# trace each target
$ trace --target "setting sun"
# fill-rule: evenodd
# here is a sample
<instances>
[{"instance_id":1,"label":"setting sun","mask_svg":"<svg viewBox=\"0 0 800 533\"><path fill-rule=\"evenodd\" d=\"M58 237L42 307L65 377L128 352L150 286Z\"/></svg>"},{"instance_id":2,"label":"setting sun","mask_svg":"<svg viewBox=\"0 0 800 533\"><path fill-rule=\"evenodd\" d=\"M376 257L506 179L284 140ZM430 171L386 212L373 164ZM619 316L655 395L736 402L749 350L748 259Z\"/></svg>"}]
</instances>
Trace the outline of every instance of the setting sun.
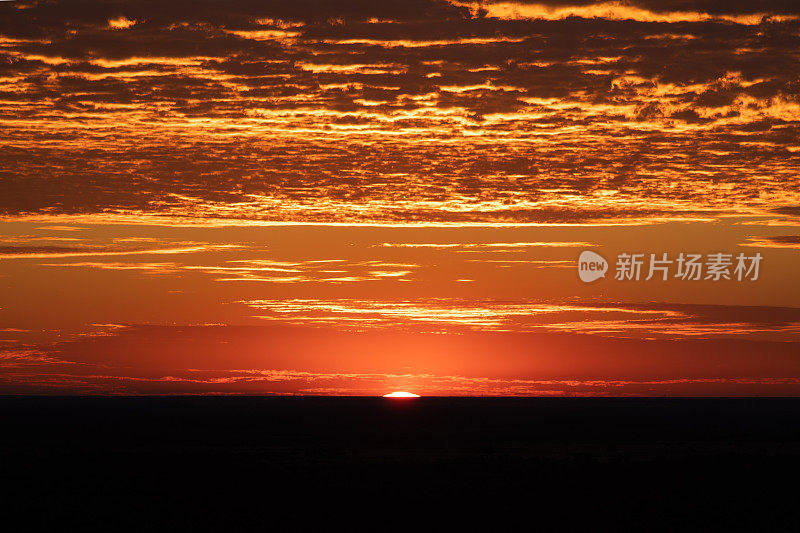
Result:
<instances>
[{"instance_id":1,"label":"setting sun","mask_svg":"<svg viewBox=\"0 0 800 533\"><path fill-rule=\"evenodd\" d=\"M384 398L417 398L421 396L408 392L401 391L398 391L383 395Z\"/></svg>"}]
</instances>

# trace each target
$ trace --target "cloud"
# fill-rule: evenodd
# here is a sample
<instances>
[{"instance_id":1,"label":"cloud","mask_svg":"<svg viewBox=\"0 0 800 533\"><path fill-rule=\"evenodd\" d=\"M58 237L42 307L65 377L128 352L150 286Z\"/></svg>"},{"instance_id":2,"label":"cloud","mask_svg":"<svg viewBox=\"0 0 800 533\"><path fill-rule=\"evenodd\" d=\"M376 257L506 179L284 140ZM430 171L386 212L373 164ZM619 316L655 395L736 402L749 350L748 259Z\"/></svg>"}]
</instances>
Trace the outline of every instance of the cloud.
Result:
<instances>
[{"instance_id":1,"label":"cloud","mask_svg":"<svg viewBox=\"0 0 800 533\"><path fill-rule=\"evenodd\" d=\"M747 241L742 246L758 247L763 248L800 248L800 235L785 235L781 236L749 237Z\"/></svg>"},{"instance_id":2,"label":"cloud","mask_svg":"<svg viewBox=\"0 0 800 533\"><path fill-rule=\"evenodd\" d=\"M406 282L419 266L414 263L401 263L376 260L347 260L341 259L286 261L267 259L235 259L223 261L219 264L188 264L172 262L136 262L92 261L41 263L41 266L52 267L86 268L103 270L138 271L156 275L178 275L196 272L211 276L214 282L257 282L291 284L302 283L347 283L392 280ZM67 257L100 255L105 256L152 254L170 254L227 250L241 248L241 245L214 245L208 244L201 247L181 248L170 248L129 252L77 253L72 252L36 251L6 255L12 258L35 257ZM0 247L0 258L3 251Z\"/></svg>"},{"instance_id":3,"label":"cloud","mask_svg":"<svg viewBox=\"0 0 800 533\"><path fill-rule=\"evenodd\" d=\"M225 244L214 244L194 243L190 245L156 248L130 248L95 246L70 247L62 246L0 246L0 258L7 259L52 258L141 255L167 255L239 248L241 245Z\"/></svg>"},{"instance_id":4,"label":"cloud","mask_svg":"<svg viewBox=\"0 0 800 533\"><path fill-rule=\"evenodd\" d=\"M646 1L622 2L615 1L599 2L591 2L576 0L565 2L555 1L491 0L487 2L470 2L458 1L454 3L471 7L472 11L485 16L511 20L524 19L561 20L569 17L598 18L609 20L633 20L641 22L656 22L665 23L722 21L745 25L756 25L766 18L778 20L793 20L800 17L800 13L793 10L784 15L786 6L779 2L768 2L763 7L764 11L721 9L717 3L712 2L686 3Z\"/></svg>"},{"instance_id":5,"label":"cloud","mask_svg":"<svg viewBox=\"0 0 800 533\"><path fill-rule=\"evenodd\" d=\"M501 242L493 243L382 243L377 246L391 248L416 248L445 249L457 252L483 251L495 251L516 250L529 248L548 247L560 248L565 247L571 248L576 247L589 247L594 245L584 242L540 241L542 242L517 242L505 243Z\"/></svg>"},{"instance_id":6,"label":"cloud","mask_svg":"<svg viewBox=\"0 0 800 533\"><path fill-rule=\"evenodd\" d=\"M147 273L160 275L177 273L181 269L181 265L172 262L150 263L136 263L108 262L72 262L70 263L42 263L41 266L56 267L93 268L103 270L131 270L142 271Z\"/></svg>"},{"instance_id":7,"label":"cloud","mask_svg":"<svg viewBox=\"0 0 800 533\"><path fill-rule=\"evenodd\" d=\"M190 265L181 267L186 270L198 271L215 276L214 280L221 282L248 282L293 283L349 283L386 280L405 281L420 266L413 263L394 263L375 260L354 261L350 260L337 260L281 261L254 259L252 260L232 260L218 266Z\"/></svg>"},{"instance_id":8,"label":"cloud","mask_svg":"<svg viewBox=\"0 0 800 533\"><path fill-rule=\"evenodd\" d=\"M554 395L576 394L609 395L658 395L795 394L799 391L796 342L751 341L739 339L615 339L564 333L467 332L461 335L421 334L367 330L355 333L300 327L168 326L127 326L98 336L82 337L48 346L4 349L0 382L7 393L61 392L152 394L174 393L329 394L382 394L389 390L413 390L421 394ZM428 356L433 350L439 355L435 359Z\"/></svg>"},{"instance_id":9,"label":"cloud","mask_svg":"<svg viewBox=\"0 0 800 533\"><path fill-rule=\"evenodd\" d=\"M527 301L467 300L437 298L422 300L398 300L394 301L343 299L324 300L316 299L256 300L242 302L260 312L257 316L272 323L329 327L352 331L366 328L416 331L462 333L466 331L525 332L566 332L599 336L641 338L760 337L776 335L789 339L800 339L800 309L778 307L675 304L583 303Z\"/></svg>"},{"instance_id":10,"label":"cloud","mask_svg":"<svg viewBox=\"0 0 800 533\"><path fill-rule=\"evenodd\" d=\"M222 9L215 3L132 4L128 2L33 2L24 10L0 4L0 122L8 140L0 150L0 212L7 217L64 214L121 220L158 216L186 222L204 221L420 224L521 224L709 218L733 214L764 214L779 205L796 205L800 103L795 68L800 48L796 7L786 2L735 3L583 2L449 2L434 0L375 4L305 0L298 2L242 2Z\"/></svg>"},{"instance_id":11,"label":"cloud","mask_svg":"<svg viewBox=\"0 0 800 533\"><path fill-rule=\"evenodd\" d=\"M35 230L44 231L64 231L71 232L88 230L89 228L73 226L63 225L50 225L48 226L42 226L34 228Z\"/></svg>"}]
</instances>

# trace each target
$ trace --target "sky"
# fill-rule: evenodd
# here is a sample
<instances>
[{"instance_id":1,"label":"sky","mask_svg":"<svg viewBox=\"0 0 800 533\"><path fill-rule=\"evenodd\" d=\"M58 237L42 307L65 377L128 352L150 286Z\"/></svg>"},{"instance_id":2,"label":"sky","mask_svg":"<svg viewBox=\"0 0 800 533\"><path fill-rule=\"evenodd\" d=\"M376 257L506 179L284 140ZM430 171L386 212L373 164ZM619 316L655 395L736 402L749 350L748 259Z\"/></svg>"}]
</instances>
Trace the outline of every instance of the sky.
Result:
<instances>
[{"instance_id":1,"label":"sky","mask_svg":"<svg viewBox=\"0 0 800 533\"><path fill-rule=\"evenodd\" d=\"M423 395L671 396L800 395L800 68L800 9L794 1L463 1L459 0L236 2L209 1L13 1L0 3L0 394L256 394L379 395L401 389ZM607 263L600 279L582 281L579 258L588 250ZM697 279L682 270L690 256L699 262ZM641 260L640 275L624 266Z\"/></svg>"}]
</instances>

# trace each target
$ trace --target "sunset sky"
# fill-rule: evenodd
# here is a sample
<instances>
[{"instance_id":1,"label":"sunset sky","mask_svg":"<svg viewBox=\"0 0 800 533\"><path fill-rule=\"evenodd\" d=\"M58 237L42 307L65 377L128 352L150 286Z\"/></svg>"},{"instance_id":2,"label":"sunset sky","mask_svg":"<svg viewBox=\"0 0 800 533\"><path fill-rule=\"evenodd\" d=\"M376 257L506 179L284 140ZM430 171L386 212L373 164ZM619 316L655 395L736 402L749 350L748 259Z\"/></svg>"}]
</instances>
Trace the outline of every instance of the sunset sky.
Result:
<instances>
[{"instance_id":1,"label":"sunset sky","mask_svg":"<svg viewBox=\"0 0 800 533\"><path fill-rule=\"evenodd\" d=\"M0 394L266 394L379 395L398 390L430 395L800 395L800 6L794 1L568 1L345 0L120 2L19 0L0 3ZM674 276L635 280L615 280L616 260L620 254L702 254L761 255L759 279L686 280ZM578 278L578 257L585 249L598 253L610 263L605 278L586 284Z\"/></svg>"}]
</instances>

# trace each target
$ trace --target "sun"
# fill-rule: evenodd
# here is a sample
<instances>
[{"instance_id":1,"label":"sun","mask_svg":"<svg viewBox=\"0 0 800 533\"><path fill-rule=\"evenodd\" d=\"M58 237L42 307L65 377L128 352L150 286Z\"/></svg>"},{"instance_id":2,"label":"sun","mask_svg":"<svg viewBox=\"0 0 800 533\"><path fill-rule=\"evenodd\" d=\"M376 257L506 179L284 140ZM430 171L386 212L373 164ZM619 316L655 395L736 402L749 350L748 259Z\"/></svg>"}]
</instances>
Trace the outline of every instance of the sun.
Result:
<instances>
[{"instance_id":1,"label":"sun","mask_svg":"<svg viewBox=\"0 0 800 533\"><path fill-rule=\"evenodd\" d=\"M383 397L388 398L417 398L421 396L409 392L401 391L397 391L387 394L383 395Z\"/></svg>"}]
</instances>

